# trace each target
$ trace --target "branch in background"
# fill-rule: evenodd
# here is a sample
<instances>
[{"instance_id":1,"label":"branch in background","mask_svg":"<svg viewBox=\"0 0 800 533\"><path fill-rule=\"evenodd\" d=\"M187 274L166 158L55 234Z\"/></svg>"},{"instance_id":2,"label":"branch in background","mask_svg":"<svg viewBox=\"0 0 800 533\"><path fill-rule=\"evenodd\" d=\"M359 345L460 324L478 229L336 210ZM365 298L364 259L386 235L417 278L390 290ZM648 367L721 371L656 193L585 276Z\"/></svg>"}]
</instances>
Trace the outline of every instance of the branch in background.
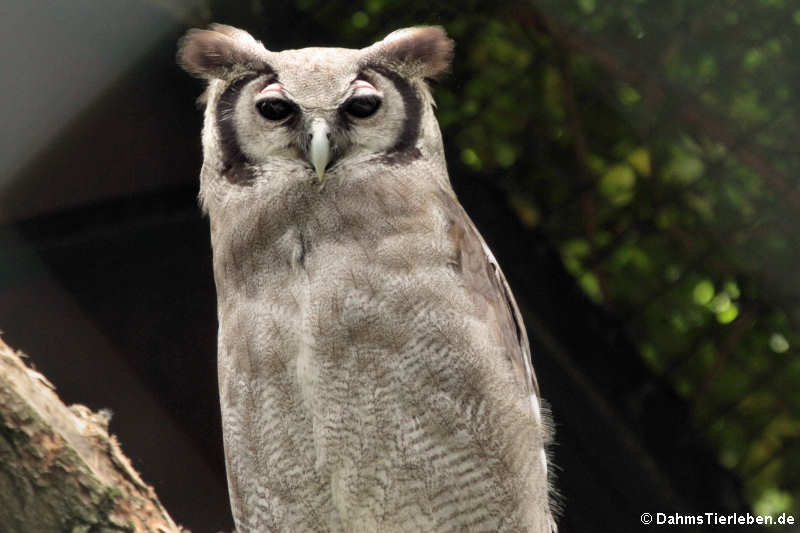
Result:
<instances>
[{"instance_id":1,"label":"branch in background","mask_svg":"<svg viewBox=\"0 0 800 533\"><path fill-rule=\"evenodd\" d=\"M556 62L563 84L565 101L569 126L575 139L574 148L580 174L580 184L582 191L580 195L581 209L585 234L591 250L596 249L596 209L594 198L595 185L596 180L589 167L589 148L576 97L575 85L568 67L568 52L559 42L555 42ZM610 306L612 302L608 299L610 294L603 266L599 263L590 268L597 278L603 302ZM546 31L550 33L555 30L547 26ZM550 21L542 21L546 24Z\"/></svg>"},{"instance_id":2,"label":"branch in background","mask_svg":"<svg viewBox=\"0 0 800 533\"><path fill-rule=\"evenodd\" d=\"M102 413L94 413L82 405L65 406L54 392L54 386L42 375L24 364L19 356L0 339L0 523L9 531L29 532L50 531L82 531L146 533L189 533L174 523L159 501L153 489L142 481L114 437L107 433L108 416Z\"/></svg>"}]
</instances>

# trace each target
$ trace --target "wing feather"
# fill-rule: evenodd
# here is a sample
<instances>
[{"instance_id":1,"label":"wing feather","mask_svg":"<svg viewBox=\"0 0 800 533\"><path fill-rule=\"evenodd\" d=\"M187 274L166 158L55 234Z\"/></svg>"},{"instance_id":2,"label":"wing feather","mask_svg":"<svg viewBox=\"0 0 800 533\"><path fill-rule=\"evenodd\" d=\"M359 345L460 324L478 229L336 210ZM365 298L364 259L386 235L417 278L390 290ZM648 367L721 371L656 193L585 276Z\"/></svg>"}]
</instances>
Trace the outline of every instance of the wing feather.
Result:
<instances>
[{"instance_id":1,"label":"wing feather","mask_svg":"<svg viewBox=\"0 0 800 533\"><path fill-rule=\"evenodd\" d=\"M497 333L506 346L506 352L520 380L526 387L529 393L540 397L539 387L531 362L531 353L529 341L521 313L507 281L496 259L472 221L452 193L442 192L441 197L442 206L450 221L450 237L456 253L454 264L461 272L465 282L476 298L483 300L486 305L486 314L495 316L494 325L497 329Z\"/></svg>"}]
</instances>

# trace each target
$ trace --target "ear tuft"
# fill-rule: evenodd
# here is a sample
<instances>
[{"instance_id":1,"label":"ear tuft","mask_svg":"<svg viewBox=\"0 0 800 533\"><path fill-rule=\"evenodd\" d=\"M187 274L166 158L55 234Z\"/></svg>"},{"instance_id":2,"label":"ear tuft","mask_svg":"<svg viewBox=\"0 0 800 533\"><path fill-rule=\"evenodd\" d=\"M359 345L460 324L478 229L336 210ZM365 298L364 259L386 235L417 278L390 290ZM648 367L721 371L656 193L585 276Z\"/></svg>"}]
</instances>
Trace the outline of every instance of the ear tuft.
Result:
<instances>
[{"instance_id":1,"label":"ear tuft","mask_svg":"<svg viewBox=\"0 0 800 533\"><path fill-rule=\"evenodd\" d=\"M219 24L212 24L209 30L191 29L181 38L178 44L177 62L184 70L196 76L208 79L227 79L237 71L272 71L263 56L266 49L247 32L233 27Z\"/></svg>"},{"instance_id":2,"label":"ear tuft","mask_svg":"<svg viewBox=\"0 0 800 533\"><path fill-rule=\"evenodd\" d=\"M453 54L454 42L448 38L443 28L436 26L421 26L401 29L393 32L381 41L368 48L369 52L368 56L371 61L379 60L401 68L406 75L435 79L449 68Z\"/></svg>"}]
</instances>

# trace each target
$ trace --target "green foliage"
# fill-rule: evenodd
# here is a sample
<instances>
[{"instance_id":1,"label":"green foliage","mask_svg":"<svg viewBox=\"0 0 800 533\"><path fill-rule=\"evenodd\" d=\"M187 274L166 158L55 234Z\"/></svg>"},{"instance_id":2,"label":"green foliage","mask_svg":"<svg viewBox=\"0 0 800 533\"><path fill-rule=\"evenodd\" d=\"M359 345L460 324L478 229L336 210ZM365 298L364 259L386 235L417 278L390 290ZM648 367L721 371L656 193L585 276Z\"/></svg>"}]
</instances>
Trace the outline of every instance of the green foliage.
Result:
<instances>
[{"instance_id":1,"label":"green foliage","mask_svg":"<svg viewBox=\"0 0 800 533\"><path fill-rule=\"evenodd\" d=\"M543 3L546 16L595 42L593 46L567 45L568 70L558 52L545 43L536 56L549 58L542 69L557 95L543 94L550 111L536 131L550 133L547 143L560 148L565 140L574 150L540 163L560 166L564 176L574 175L575 160L581 159L574 142L579 133L586 139L588 179L595 185L591 198L595 219L588 226L579 209L563 208L562 197L551 186L535 186L531 195L551 217L540 222L561 245L565 264L591 297L596 299L596 289L584 283L585 276L602 272L604 303L630 316L643 358L656 372L664 373L694 407L697 428L704 428L719 450L720 463L740 473L757 511L798 510L800 462L796 453L800 428L800 407L797 402L800 306L800 246L794 229L798 224L798 161L793 143L798 134L798 107L787 95L796 93L800 84L799 53L791 47L790 33L799 21L797 8L783 2L743 3L739 2L631 1L606 5L577 1L570 6L555 0ZM570 77L579 121L567 118L564 86ZM610 244L598 245L586 231L587 227L609 228Z\"/></svg>"},{"instance_id":2,"label":"green foliage","mask_svg":"<svg viewBox=\"0 0 800 533\"><path fill-rule=\"evenodd\" d=\"M737 2L631 1L606 5L578 0L570 7L556 1L544 2L546 16L596 41L594 47L557 47L540 36L531 38L541 65L542 93L545 109L536 114L537 103L528 104L541 150L552 155L531 162L532 166L559 167L562 187L542 181L558 171L527 172L514 185L525 188L549 216L539 222L560 245L565 264L590 297L633 317L631 327L644 359L656 372L663 372L694 407L697 425L718 448L720 462L741 474L756 511L797 511L800 495L797 433L800 429L800 408L794 392L800 382L798 355L800 311L800 249L794 228L798 226L798 161L792 139L797 139L800 110L787 94L796 94L800 81L799 54L788 44L792 23L798 24L798 12L783 3L745 4ZM563 177L580 176L580 158L584 157L584 179L596 185L590 195L594 220L588 224L576 198L571 205L566 191L575 189ZM583 157L575 144L580 135L590 151ZM776 189L780 180L794 199ZM571 104L577 108L577 120L566 112ZM607 231L588 233L586 227L600 227ZM601 63L609 55L620 63ZM780 176L768 180L764 170ZM565 91L569 78L574 95Z\"/></svg>"}]
</instances>

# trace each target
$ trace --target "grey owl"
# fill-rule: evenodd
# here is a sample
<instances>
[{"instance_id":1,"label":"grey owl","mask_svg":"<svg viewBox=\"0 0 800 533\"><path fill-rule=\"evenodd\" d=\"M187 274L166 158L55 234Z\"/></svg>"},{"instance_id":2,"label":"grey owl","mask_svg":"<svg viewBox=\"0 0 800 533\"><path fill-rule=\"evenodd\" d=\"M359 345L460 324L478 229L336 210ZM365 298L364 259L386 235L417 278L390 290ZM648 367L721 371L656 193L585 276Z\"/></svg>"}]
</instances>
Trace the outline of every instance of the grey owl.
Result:
<instances>
[{"instance_id":1,"label":"grey owl","mask_svg":"<svg viewBox=\"0 0 800 533\"><path fill-rule=\"evenodd\" d=\"M232 509L238 532L547 532L555 529L551 511L545 448L548 436L522 318L497 262L456 198L450 184L428 81L448 69L454 46L440 27L405 28L364 49L312 48L271 52L242 29L213 24L209 30L191 29L179 44L178 62L189 72L207 80L200 201L209 217L218 308L218 371L227 473Z\"/></svg>"}]
</instances>

